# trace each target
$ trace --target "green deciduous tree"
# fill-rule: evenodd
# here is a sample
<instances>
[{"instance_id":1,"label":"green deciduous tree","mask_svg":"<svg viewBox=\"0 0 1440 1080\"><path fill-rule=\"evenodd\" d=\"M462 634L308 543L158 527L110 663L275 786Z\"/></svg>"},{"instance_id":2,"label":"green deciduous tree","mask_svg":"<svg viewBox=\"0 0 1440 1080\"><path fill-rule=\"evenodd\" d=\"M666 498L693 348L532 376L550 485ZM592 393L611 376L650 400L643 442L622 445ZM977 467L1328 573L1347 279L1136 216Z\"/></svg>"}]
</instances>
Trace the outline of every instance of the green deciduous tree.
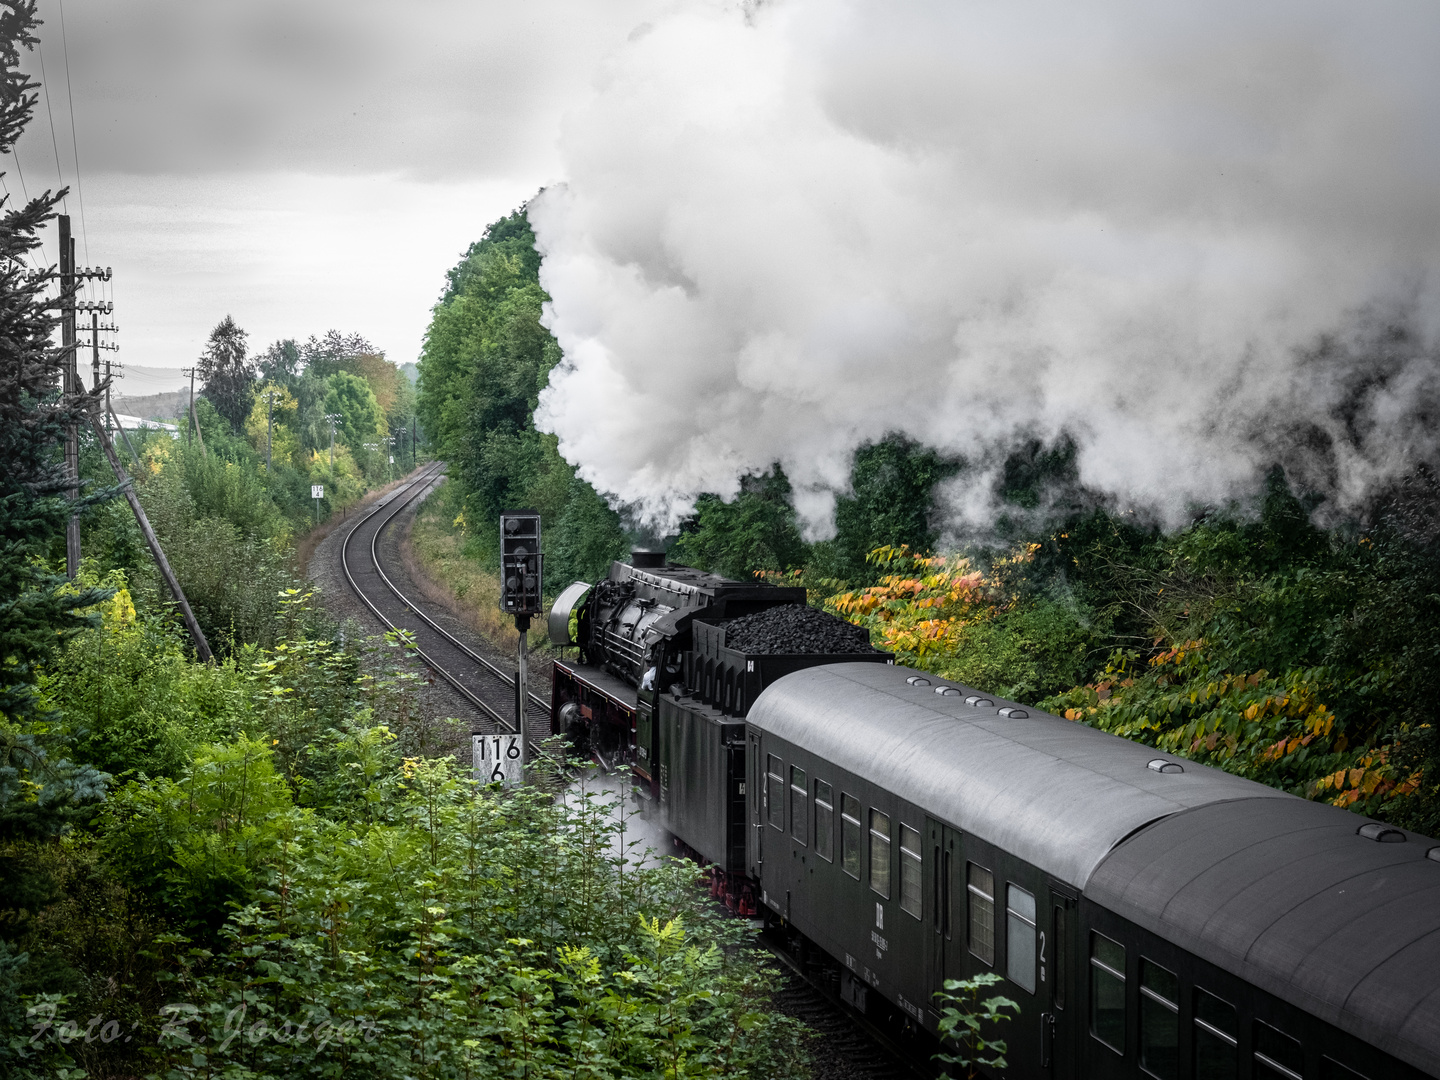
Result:
<instances>
[{"instance_id":1,"label":"green deciduous tree","mask_svg":"<svg viewBox=\"0 0 1440 1080\"><path fill-rule=\"evenodd\" d=\"M325 413L341 417L336 423L337 436L350 446L353 452L358 452L365 441L374 439L382 433L383 414L374 393L365 379L339 370L328 377L328 387L324 402Z\"/></svg>"},{"instance_id":2,"label":"green deciduous tree","mask_svg":"<svg viewBox=\"0 0 1440 1080\"><path fill-rule=\"evenodd\" d=\"M697 499L695 515L685 523L671 553L677 561L737 579L748 579L758 571L780 571L803 565L809 556L809 548L799 533L795 512L791 503L791 486L783 470L777 465L763 475L743 477L739 493L728 503L709 493Z\"/></svg>"},{"instance_id":3,"label":"green deciduous tree","mask_svg":"<svg viewBox=\"0 0 1440 1080\"><path fill-rule=\"evenodd\" d=\"M865 559L871 550L885 546L906 546L914 552L930 551L938 537L935 519L934 492L937 484L958 472L961 464L903 436L893 435L857 449L852 463L851 494L838 498L835 512L836 538L816 547L815 558L819 568L829 576L856 582L869 581L874 571Z\"/></svg>"},{"instance_id":4,"label":"green deciduous tree","mask_svg":"<svg viewBox=\"0 0 1440 1080\"><path fill-rule=\"evenodd\" d=\"M539 320L546 296L538 281L539 257L523 210L492 224L447 276L447 287L434 311L421 359L416 411L438 455L447 461L470 521L495 520L504 508L529 507L539 511L546 523L547 589L564 584L573 577L595 577L627 545L619 518L558 453L555 437L535 431L532 416L561 352ZM477 554L491 560L496 554L489 529L474 533Z\"/></svg>"},{"instance_id":5,"label":"green deciduous tree","mask_svg":"<svg viewBox=\"0 0 1440 1080\"><path fill-rule=\"evenodd\" d=\"M300 349L294 339L283 339L273 343L257 359L258 376L265 381L288 387L298 378L303 366Z\"/></svg>"}]
</instances>

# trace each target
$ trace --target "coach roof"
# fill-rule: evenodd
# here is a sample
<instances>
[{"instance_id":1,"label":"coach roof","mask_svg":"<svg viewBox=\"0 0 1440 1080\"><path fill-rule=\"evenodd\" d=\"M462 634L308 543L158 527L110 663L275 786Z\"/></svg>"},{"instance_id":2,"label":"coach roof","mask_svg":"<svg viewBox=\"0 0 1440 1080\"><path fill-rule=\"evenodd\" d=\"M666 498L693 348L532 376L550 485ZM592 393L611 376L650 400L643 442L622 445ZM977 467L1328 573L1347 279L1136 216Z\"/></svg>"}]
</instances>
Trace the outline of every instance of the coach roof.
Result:
<instances>
[{"instance_id":1,"label":"coach roof","mask_svg":"<svg viewBox=\"0 0 1440 1080\"><path fill-rule=\"evenodd\" d=\"M991 705L965 704L978 691L899 666L853 663L810 668L783 677L759 695L746 718L752 726L794 744L910 802L936 818L997 845L1077 888L1084 888L1092 872L1119 842L1148 824L1187 809L1237 799L1303 800L1192 762L1183 762L1183 772L1156 772L1147 766L1161 756L1156 750L1025 706L1026 719L998 715L1012 703L985 694ZM934 691L948 684L962 693L943 696ZM911 676L927 679L927 685L910 685Z\"/></svg>"},{"instance_id":2,"label":"coach roof","mask_svg":"<svg viewBox=\"0 0 1440 1080\"><path fill-rule=\"evenodd\" d=\"M1200 807L1156 823L1119 847L1094 873L1085 893L1096 902L1205 959L1428 1072L1440 1075L1440 865L1427 855L1437 843L1412 832L1369 826L1377 838L1360 835L1367 822L1351 812L1301 800L1259 799Z\"/></svg>"}]
</instances>

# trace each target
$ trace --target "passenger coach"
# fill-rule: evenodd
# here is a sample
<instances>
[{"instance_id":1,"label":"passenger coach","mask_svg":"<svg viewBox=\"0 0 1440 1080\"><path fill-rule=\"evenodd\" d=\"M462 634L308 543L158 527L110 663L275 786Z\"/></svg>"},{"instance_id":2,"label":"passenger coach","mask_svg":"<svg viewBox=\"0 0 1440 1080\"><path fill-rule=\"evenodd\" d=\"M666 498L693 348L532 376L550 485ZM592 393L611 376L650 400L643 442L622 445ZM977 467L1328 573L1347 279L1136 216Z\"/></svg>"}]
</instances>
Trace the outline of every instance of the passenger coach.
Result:
<instances>
[{"instance_id":1,"label":"passenger coach","mask_svg":"<svg viewBox=\"0 0 1440 1080\"><path fill-rule=\"evenodd\" d=\"M922 1058L935 1051L935 996L946 980L996 972L1022 1012L996 1032L1009 1046L1003 1078L1207 1080L1378 1080L1440 1077L1440 844L1064 720L893 664L846 623L806 606L804 590L727 580L638 552L594 587L579 582L563 593L549 619L553 643L579 646L579 659L554 664L551 729L613 768L626 767L681 849L711 867L713 890L741 914L762 916L809 968L855 1009L902 1030Z\"/></svg>"},{"instance_id":2,"label":"passenger coach","mask_svg":"<svg viewBox=\"0 0 1440 1080\"><path fill-rule=\"evenodd\" d=\"M1160 1080L1375 1080L1440 1075L1440 844L1390 828L1040 712L900 667L869 663L815 667L782 677L760 695L746 717L745 861L767 917L814 957L820 949L839 966L841 996L861 1012L902 1012L915 1028L935 1032L934 995L945 980L998 971L1021 1014L996 1033L1009 1044L1007 1077L1156 1078ZM700 852L723 865L726 852Z\"/></svg>"}]
</instances>

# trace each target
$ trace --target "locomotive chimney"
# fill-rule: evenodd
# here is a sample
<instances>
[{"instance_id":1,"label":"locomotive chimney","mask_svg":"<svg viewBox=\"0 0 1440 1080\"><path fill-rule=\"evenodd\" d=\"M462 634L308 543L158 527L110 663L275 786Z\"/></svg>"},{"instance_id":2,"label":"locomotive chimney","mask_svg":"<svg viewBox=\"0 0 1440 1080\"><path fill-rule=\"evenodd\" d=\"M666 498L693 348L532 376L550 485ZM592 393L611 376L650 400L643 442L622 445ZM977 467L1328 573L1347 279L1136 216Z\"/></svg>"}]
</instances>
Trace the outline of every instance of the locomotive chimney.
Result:
<instances>
[{"instance_id":1,"label":"locomotive chimney","mask_svg":"<svg viewBox=\"0 0 1440 1080\"><path fill-rule=\"evenodd\" d=\"M631 563L633 567L640 569L651 569L662 568L667 564L664 550L633 549L631 553Z\"/></svg>"}]
</instances>

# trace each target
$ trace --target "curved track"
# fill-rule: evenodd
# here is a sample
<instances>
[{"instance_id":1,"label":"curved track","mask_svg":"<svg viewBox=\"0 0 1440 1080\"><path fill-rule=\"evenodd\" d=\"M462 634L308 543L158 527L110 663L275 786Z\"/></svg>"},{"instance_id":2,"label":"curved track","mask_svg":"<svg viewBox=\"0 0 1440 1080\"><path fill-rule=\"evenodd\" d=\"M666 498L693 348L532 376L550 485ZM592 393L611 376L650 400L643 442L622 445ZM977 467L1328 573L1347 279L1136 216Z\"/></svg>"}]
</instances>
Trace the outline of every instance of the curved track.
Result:
<instances>
[{"instance_id":1,"label":"curved track","mask_svg":"<svg viewBox=\"0 0 1440 1080\"><path fill-rule=\"evenodd\" d=\"M452 686L458 694L501 730L514 731L514 677L467 646L427 615L421 605L402 592L383 568L378 550L383 533L401 512L428 493L444 476L444 463L436 462L423 468L412 480L377 502L373 508L350 527L341 545L341 562L345 577L357 597L385 627L414 636L417 654L434 673ZM528 741L533 743L549 734L549 702L532 692L527 709Z\"/></svg>"},{"instance_id":2,"label":"curved track","mask_svg":"<svg viewBox=\"0 0 1440 1080\"><path fill-rule=\"evenodd\" d=\"M353 592L383 626L413 635L422 661L488 720L504 731L514 731L514 677L449 633L423 610L423 601L413 600L397 587L380 562L380 545L384 532L404 510L425 496L444 476L443 462L424 467L415 477L378 502L348 530L341 545L341 566ZM762 938L765 945L797 976L777 992L775 1003L783 1011L804 1021L817 1034L810 1050L816 1055L816 1075L824 1080L888 1080L918 1076L872 1028L859 1024L816 988L781 946ZM549 701L531 693L527 713L528 740L532 745L549 734Z\"/></svg>"}]
</instances>

